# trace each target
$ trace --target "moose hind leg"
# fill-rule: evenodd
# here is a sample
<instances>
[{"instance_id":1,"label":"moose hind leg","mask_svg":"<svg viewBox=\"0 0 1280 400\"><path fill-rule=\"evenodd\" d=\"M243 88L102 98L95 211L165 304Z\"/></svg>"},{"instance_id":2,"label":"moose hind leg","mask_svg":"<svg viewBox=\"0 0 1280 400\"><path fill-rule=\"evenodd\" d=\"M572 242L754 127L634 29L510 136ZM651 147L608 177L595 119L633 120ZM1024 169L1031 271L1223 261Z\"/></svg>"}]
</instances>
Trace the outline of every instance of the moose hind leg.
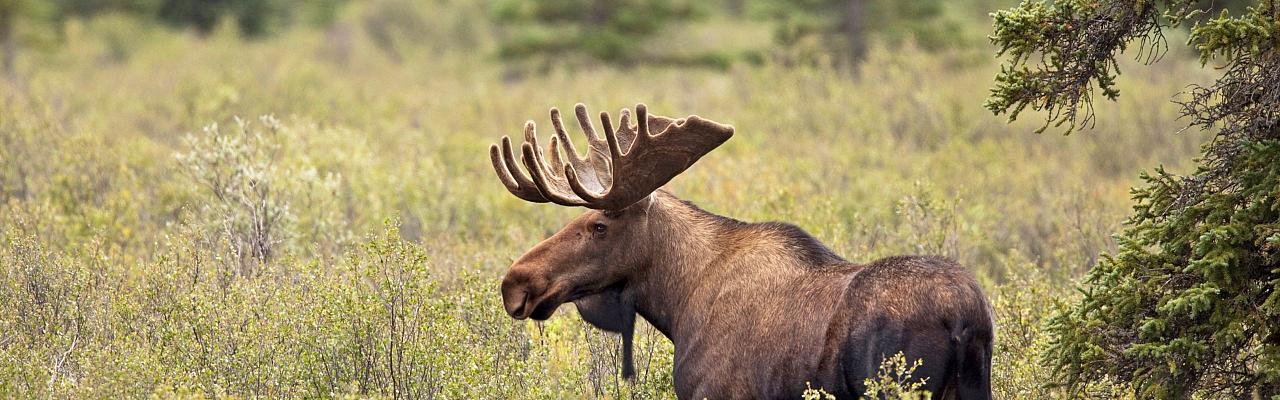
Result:
<instances>
[{"instance_id":1,"label":"moose hind leg","mask_svg":"<svg viewBox=\"0 0 1280 400\"><path fill-rule=\"evenodd\" d=\"M991 363L992 334L988 331L980 329L976 330L967 329L959 345L960 361L955 383L959 400L988 400L992 398L990 377Z\"/></svg>"},{"instance_id":2,"label":"moose hind leg","mask_svg":"<svg viewBox=\"0 0 1280 400\"><path fill-rule=\"evenodd\" d=\"M904 352L906 365L909 367L918 361L922 362L911 374L911 382L923 382L921 389L929 391L934 399L949 399L954 398L955 374L957 361L951 349L951 345L944 335L929 335L924 337L918 337L909 344Z\"/></svg>"}]
</instances>

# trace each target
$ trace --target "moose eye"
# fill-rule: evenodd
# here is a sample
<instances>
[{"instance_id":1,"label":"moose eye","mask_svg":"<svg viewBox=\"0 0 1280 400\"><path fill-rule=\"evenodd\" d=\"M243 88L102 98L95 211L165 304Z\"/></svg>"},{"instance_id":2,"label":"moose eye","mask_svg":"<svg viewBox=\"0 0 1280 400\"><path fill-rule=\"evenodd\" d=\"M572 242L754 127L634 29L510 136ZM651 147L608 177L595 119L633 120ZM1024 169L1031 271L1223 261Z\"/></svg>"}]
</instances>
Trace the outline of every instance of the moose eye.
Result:
<instances>
[{"instance_id":1,"label":"moose eye","mask_svg":"<svg viewBox=\"0 0 1280 400\"><path fill-rule=\"evenodd\" d=\"M592 224L592 231L593 235L597 238L603 238L605 235L607 230L607 226L603 224L599 223Z\"/></svg>"}]
</instances>

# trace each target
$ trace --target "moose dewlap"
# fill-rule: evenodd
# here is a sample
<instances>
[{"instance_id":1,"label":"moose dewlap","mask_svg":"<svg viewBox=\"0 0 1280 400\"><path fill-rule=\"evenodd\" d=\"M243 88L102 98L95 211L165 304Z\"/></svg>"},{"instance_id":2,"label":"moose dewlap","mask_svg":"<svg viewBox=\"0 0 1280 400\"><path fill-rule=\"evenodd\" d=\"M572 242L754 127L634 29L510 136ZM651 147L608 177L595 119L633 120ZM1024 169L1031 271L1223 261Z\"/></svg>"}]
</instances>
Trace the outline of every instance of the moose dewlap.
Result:
<instances>
[{"instance_id":1,"label":"moose dewlap","mask_svg":"<svg viewBox=\"0 0 1280 400\"><path fill-rule=\"evenodd\" d=\"M675 343L674 384L679 398L795 398L809 383L845 399L862 395L864 379L874 375L883 358L902 352L909 360L924 360L915 375L926 379L924 388L941 398L989 399L993 320L990 305L971 273L948 259L923 256L899 256L862 264L847 262L800 228L784 223L747 223L710 213L659 188L731 137L735 128L696 116L676 119L649 114L644 104L636 105L634 125L629 110L622 110L616 130L607 112L599 115L603 138L595 131L585 107L579 103L574 111L589 146L585 155L577 153L564 128L558 109L550 109L554 134L545 150L539 146L533 121L526 123L518 157L508 136L489 149L498 178L511 193L525 201L591 208L519 258L509 269L501 285L504 308L514 318L548 319L563 303L574 302L583 318L593 326L623 335L623 376L633 376L631 340L637 314Z\"/></svg>"}]
</instances>

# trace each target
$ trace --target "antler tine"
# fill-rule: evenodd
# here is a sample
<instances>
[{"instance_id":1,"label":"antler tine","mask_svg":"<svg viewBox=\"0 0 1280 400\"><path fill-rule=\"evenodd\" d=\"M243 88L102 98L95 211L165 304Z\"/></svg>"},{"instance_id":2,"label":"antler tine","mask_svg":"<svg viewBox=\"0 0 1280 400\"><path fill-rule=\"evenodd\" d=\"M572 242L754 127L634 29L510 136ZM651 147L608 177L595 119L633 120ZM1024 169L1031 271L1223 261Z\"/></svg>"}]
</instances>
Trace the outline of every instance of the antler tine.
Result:
<instances>
[{"instance_id":1,"label":"antler tine","mask_svg":"<svg viewBox=\"0 0 1280 400\"><path fill-rule=\"evenodd\" d=\"M538 165L539 161L535 147L529 143L523 143L521 147L522 149L522 161L532 176L532 180L537 188L544 198L553 203L564 205L577 205L555 195L548 183L548 177L545 169Z\"/></svg>"},{"instance_id":2,"label":"antler tine","mask_svg":"<svg viewBox=\"0 0 1280 400\"><path fill-rule=\"evenodd\" d=\"M559 145L563 141L553 136L548 147L549 155L549 163L547 167L547 171L554 173L554 176L560 176L562 170L564 165L567 165ZM567 162L571 163L575 160L571 159Z\"/></svg>"},{"instance_id":3,"label":"antler tine","mask_svg":"<svg viewBox=\"0 0 1280 400\"><path fill-rule=\"evenodd\" d=\"M613 128L609 113L606 111L601 111L599 114L599 118L606 135L613 133Z\"/></svg>"},{"instance_id":4,"label":"antler tine","mask_svg":"<svg viewBox=\"0 0 1280 400\"><path fill-rule=\"evenodd\" d=\"M552 138L557 138L564 143L565 150L568 152L570 162L578 162L582 161L582 157L580 157L574 145L568 136L564 128L560 112L557 108L553 107L550 111L551 120L555 131L555 136Z\"/></svg>"},{"instance_id":5,"label":"antler tine","mask_svg":"<svg viewBox=\"0 0 1280 400\"><path fill-rule=\"evenodd\" d=\"M526 129L526 142L522 144L522 160L532 176L532 181L545 199L563 205L574 206L587 205L580 199L572 198L568 194L572 191L564 186L568 184L559 179L559 171L553 172L544 158L540 148L538 147L536 135L532 129Z\"/></svg>"},{"instance_id":6,"label":"antler tine","mask_svg":"<svg viewBox=\"0 0 1280 400\"><path fill-rule=\"evenodd\" d=\"M503 185L514 193L518 191L519 185L512 176L503 163L500 153L500 147L496 144L491 144L489 150L491 161L494 169ZM505 135L502 140L508 142L510 141Z\"/></svg>"},{"instance_id":7,"label":"antler tine","mask_svg":"<svg viewBox=\"0 0 1280 400\"><path fill-rule=\"evenodd\" d=\"M626 108L622 108L619 113L620 115L620 129L629 127L630 123L631 111Z\"/></svg>"},{"instance_id":8,"label":"antler tine","mask_svg":"<svg viewBox=\"0 0 1280 400\"><path fill-rule=\"evenodd\" d=\"M608 113L602 110L600 117L605 133L606 144L607 144L611 160L616 163L622 154L620 148L617 137L611 123ZM628 119L627 113L623 112L622 115L622 125L625 126Z\"/></svg>"},{"instance_id":9,"label":"antler tine","mask_svg":"<svg viewBox=\"0 0 1280 400\"><path fill-rule=\"evenodd\" d=\"M586 106L580 102L575 105L575 113L582 129L589 142L593 144L601 142L602 140L593 127L588 116Z\"/></svg>"},{"instance_id":10,"label":"antler tine","mask_svg":"<svg viewBox=\"0 0 1280 400\"><path fill-rule=\"evenodd\" d=\"M535 159L539 162L533 166L525 165L530 168L530 172L533 176L535 183L538 183L536 172L546 175L549 170L545 163L543 150L538 146L538 142L536 134L536 124L532 121L527 121L524 132L525 140L521 146L523 151L527 151L523 148L531 145Z\"/></svg>"},{"instance_id":11,"label":"antler tine","mask_svg":"<svg viewBox=\"0 0 1280 400\"><path fill-rule=\"evenodd\" d=\"M607 112L601 112L600 117L605 134L607 140L602 140L592 126L588 117L586 108L584 104L578 102L575 106L575 113L592 150L599 151L602 144L607 145L609 149L610 159L601 163L603 165L594 165L589 166L596 184L600 187L602 192L598 194L592 192L585 187L579 177L577 169L581 164L568 165L564 166L564 173L568 184L573 193L588 203L598 202L609 190L609 185L603 182L604 178L613 172L614 166L619 159L615 157L616 139ZM609 184L616 180L611 177Z\"/></svg>"},{"instance_id":12,"label":"antler tine","mask_svg":"<svg viewBox=\"0 0 1280 400\"><path fill-rule=\"evenodd\" d=\"M630 109L623 108L620 112L620 125L616 132L620 150L620 154L629 153L637 136L637 128L631 123L632 113Z\"/></svg>"},{"instance_id":13,"label":"antler tine","mask_svg":"<svg viewBox=\"0 0 1280 400\"><path fill-rule=\"evenodd\" d=\"M509 136L503 136L501 140L501 147L494 145L490 145L490 157L494 168L504 186L513 194L519 198L532 202L543 203L548 201L537 188L534 182L523 173L516 165Z\"/></svg>"},{"instance_id":14,"label":"antler tine","mask_svg":"<svg viewBox=\"0 0 1280 400\"><path fill-rule=\"evenodd\" d=\"M611 185L612 179L610 163L611 155L607 141L593 129L586 107L580 103L575 108L580 122L588 136L589 148L585 158L593 170L597 183L602 187L607 187ZM612 131L612 124L606 112L600 112L600 118L602 126L605 131Z\"/></svg>"},{"instance_id":15,"label":"antler tine","mask_svg":"<svg viewBox=\"0 0 1280 400\"><path fill-rule=\"evenodd\" d=\"M636 106L638 129L635 140L632 144L631 148L635 148L639 146L639 144L644 142L651 138L648 123L647 107L642 103Z\"/></svg>"}]
</instances>

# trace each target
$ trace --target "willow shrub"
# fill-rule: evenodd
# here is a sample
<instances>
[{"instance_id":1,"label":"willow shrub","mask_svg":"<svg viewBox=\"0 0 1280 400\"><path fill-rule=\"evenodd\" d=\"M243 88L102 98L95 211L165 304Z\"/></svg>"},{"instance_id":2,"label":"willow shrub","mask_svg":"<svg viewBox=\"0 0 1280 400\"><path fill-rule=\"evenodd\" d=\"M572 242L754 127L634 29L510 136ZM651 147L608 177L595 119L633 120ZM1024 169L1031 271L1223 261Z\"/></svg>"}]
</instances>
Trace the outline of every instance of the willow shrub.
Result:
<instances>
[{"instance_id":1,"label":"willow shrub","mask_svg":"<svg viewBox=\"0 0 1280 400\"><path fill-rule=\"evenodd\" d=\"M59 256L16 225L5 231L0 249L1 298L7 306L0 314L0 327L6 331L0 352L4 359L0 392L63 397L139 397L151 394L182 397L184 393L203 396L329 397L352 393L363 396L464 398L475 397L556 397L582 394L577 370L549 365L555 358L544 355L586 331L577 324L555 326L570 339L537 338L552 349L535 348L533 335L497 311L502 307L475 275L460 276L458 288L444 289L422 247L402 240L393 228L371 238L333 265L287 261L264 264L255 276L220 277L219 263L238 264L238 260L220 255L221 247L200 247L201 237L178 233L160 249L144 271L113 266L104 259ZM547 375L552 368L570 371L568 376Z\"/></svg>"}]
</instances>

